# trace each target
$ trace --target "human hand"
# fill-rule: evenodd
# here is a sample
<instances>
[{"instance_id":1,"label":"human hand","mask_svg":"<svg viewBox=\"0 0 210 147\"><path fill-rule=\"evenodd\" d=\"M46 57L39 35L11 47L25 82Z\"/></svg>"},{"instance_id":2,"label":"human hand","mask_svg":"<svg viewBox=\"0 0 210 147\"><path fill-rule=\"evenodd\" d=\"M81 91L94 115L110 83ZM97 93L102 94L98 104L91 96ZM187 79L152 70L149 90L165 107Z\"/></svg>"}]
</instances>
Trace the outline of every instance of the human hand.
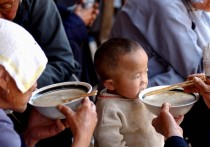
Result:
<instances>
[{"instance_id":1,"label":"human hand","mask_svg":"<svg viewBox=\"0 0 210 147\"><path fill-rule=\"evenodd\" d=\"M90 101L88 97L84 98L82 105L78 108L76 112L72 111L71 108L61 105L58 106L59 111L63 113L66 117L65 122L67 128L69 126L72 132L74 137L74 141L72 147L77 145L79 146L83 146L85 147L89 145L95 128L97 121L97 117L96 108L94 104Z\"/></svg>"},{"instance_id":2,"label":"human hand","mask_svg":"<svg viewBox=\"0 0 210 147\"><path fill-rule=\"evenodd\" d=\"M192 6L197 9L205 11L210 11L210 0L203 0L203 2L195 2L192 0L191 0L192 2Z\"/></svg>"},{"instance_id":3,"label":"human hand","mask_svg":"<svg viewBox=\"0 0 210 147\"><path fill-rule=\"evenodd\" d=\"M96 18L99 13L99 5L98 3L94 3L93 6L86 8L83 7L82 4L77 4L76 9L75 7L74 13L79 16L86 26L87 26L91 27L94 22Z\"/></svg>"},{"instance_id":4,"label":"human hand","mask_svg":"<svg viewBox=\"0 0 210 147\"><path fill-rule=\"evenodd\" d=\"M210 79L206 79L205 83L202 79L198 78L204 76L204 74L194 74L189 76L188 75L188 80L192 80L193 78L193 83L195 84L188 86L184 87L184 92L189 93L194 93L192 92L198 93L203 96L204 101L208 108L210 109Z\"/></svg>"},{"instance_id":5,"label":"human hand","mask_svg":"<svg viewBox=\"0 0 210 147\"><path fill-rule=\"evenodd\" d=\"M39 113L37 110L33 109L30 115L29 121L28 122L28 126L26 130L23 134L23 137L27 146L28 147L34 147L34 146L39 140L47 138L55 135L59 133L65 129L65 125L60 121L62 120L53 120L46 117Z\"/></svg>"},{"instance_id":6,"label":"human hand","mask_svg":"<svg viewBox=\"0 0 210 147\"><path fill-rule=\"evenodd\" d=\"M184 116L179 116L175 118L172 115L169 111L170 107L170 104L168 103L164 103L161 108L161 110L159 116L158 116L152 120L152 124L156 131L161 134L167 139L172 136L178 136L183 137L183 131L181 127L179 126L183 120L184 118Z\"/></svg>"}]
</instances>

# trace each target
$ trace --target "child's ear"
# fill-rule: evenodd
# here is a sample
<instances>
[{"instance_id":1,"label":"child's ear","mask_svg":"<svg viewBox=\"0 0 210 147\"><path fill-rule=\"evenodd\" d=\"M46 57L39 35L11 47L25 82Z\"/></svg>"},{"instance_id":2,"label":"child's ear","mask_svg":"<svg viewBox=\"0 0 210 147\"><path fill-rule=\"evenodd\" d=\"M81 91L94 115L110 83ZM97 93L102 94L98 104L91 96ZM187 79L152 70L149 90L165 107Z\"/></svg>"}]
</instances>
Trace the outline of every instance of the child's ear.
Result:
<instances>
[{"instance_id":1,"label":"child's ear","mask_svg":"<svg viewBox=\"0 0 210 147\"><path fill-rule=\"evenodd\" d=\"M115 89L114 82L112 79L108 79L104 81L104 86L107 88L105 89L114 90Z\"/></svg>"}]
</instances>

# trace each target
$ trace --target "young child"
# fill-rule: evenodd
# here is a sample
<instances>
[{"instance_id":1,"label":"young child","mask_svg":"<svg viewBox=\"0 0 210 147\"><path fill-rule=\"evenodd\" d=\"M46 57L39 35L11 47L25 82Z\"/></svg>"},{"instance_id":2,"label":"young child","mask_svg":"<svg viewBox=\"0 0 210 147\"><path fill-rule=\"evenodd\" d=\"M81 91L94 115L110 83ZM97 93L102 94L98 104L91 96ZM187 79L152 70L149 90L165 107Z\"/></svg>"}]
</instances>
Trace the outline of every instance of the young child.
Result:
<instances>
[{"instance_id":1,"label":"young child","mask_svg":"<svg viewBox=\"0 0 210 147\"><path fill-rule=\"evenodd\" d=\"M143 48L136 42L128 39L120 38L113 38L103 43L98 49L95 54L94 61L95 66L96 70L100 77L103 82L105 89L102 90L97 98L96 106L98 118L98 123L94 132L95 146L100 147L160 147L164 146L164 137L158 134L150 123L155 116L147 110L144 104L138 99L138 95L141 91L147 87L148 81L147 73L148 69L147 65L148 61L147 55Z\"/></svg>"}]
</instances>

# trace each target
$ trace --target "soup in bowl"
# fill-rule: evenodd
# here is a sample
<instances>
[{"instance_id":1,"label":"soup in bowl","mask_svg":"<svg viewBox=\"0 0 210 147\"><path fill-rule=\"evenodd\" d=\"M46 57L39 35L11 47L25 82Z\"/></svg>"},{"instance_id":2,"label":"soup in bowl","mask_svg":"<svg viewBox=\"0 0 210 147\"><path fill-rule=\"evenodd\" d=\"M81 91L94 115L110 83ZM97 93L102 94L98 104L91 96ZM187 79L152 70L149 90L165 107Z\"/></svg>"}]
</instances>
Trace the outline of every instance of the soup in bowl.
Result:
<instances>
[{"instance_id":1,"label":"soup in bowl","mask_svg":"<svg viewBox=\"0 0 210 147\"><path fill-rule=\"evenodd\" d=\"M171 104L170 112L171 112L173 116L184 115L187 113L198 100L199 98L199 94L197 93L184 93L182 88L178 88L173 90L165 91L161 93L157 94L151 95L146 96L147 93L158 89L168 87L166 86L156 86L154 87L148 88L139 93L139 97L140 99L153 114L158 115L159 115L160 111L161 108L163 103L167 102Z\"/></svg>"},{"instance_id":2,"label":"soup in bowl","mask_svg":"<svg viewBox=\"0 0 210 147\"><path fill-rule=\"evenodd\" d=\"M32 96L29 101L29 104L36 108L41 114L52 119L62 119L66 117L63 114L57 110L57 105L62 104L63 104L69 107L73 110L75 111L80 104L84 97L79 98L68 102L64 102L65 100L82 94L89 93L92 91L92 87L90 84L83 82L62 82L64 83L59 83L47 86L39 89L34 92L33 92Z\"/></svg>"}]
</instances>

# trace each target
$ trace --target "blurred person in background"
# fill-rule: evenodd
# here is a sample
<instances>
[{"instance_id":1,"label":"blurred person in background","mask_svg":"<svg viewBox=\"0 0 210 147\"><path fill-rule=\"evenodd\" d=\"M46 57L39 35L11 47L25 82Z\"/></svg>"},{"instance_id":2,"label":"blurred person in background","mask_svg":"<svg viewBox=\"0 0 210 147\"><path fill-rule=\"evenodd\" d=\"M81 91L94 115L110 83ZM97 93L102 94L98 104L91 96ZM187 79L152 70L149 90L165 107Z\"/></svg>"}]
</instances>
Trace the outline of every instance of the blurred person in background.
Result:
<instances>
[{"instance_id":1,"label":"blurred person in background","mask_svg":"<svg viewBox=\"0 0 210 147\"><path fill-rule=\"evenodd\" d=\"M97 85L98 83L98 79L93 64L92 54L91 49L89 46L90 31L99 13L99 3L94 0L54 0L57 7L60 13L69 42L72 48L72 50L74 54L75 60L78 61L81 67L81 72L79 76L78 77L80 81L88 82L89 83L93 86Z\"/></svg>"},{"instance_id":2,"label":"blurred person in background","mask_svg":"<svg viewBox=\"0 0 210 147\"><path fill-rule=\"evenodd\" d=\"M115 20L113 27L110 34L110 38L115 37L124 37L135 40L141 44L149 56L148 68L149 66L148 76L149 80L148 87L162 85L168 85L178 83L184 81L188 75L202 72L202 50L207 46L210 41L210 17L209 12L205 11L209 9L208 0L206 0L202 3L195 3L190 0L177 0L173 1L163 0L159 1L155 0L130 0L126 1ZM203 4L202 8L200 4Z\"/></svg>"}]
</instances>

